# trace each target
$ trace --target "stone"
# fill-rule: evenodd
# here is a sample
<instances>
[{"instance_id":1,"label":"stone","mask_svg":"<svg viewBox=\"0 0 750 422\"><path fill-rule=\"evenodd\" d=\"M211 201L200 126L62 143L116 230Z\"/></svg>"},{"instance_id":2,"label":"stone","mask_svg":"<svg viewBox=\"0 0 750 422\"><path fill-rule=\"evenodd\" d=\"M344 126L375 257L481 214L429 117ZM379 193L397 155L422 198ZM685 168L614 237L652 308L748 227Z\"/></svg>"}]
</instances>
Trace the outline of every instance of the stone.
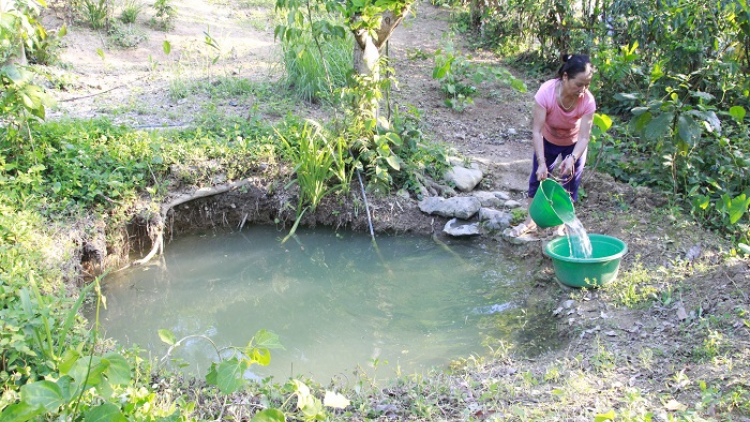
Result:
<instances>
[{"instance_id":1,"label":"stone","mask_svg":"<svg viewBox=\"0 0 750 422\"><path fill-rule=\"evenodd\" d=\"M481 207L481 202L476 197L470 196L468 197L454 197L446 199L441 197L432 197L424 198L418 205L420 210L428 214L433 214L451 218L455 217L466 220L475 215Z\"/></svg>"},{"instance_id":2,"label":"stone","mask_svg":"<svg viewBox=\"0 0 750 422\"><path fill-rule=\"evenodd\" d=\"M510 194L506 192L500 191L496 191L492 193L496 196L494 197L496 197L501 200L504 201L510 200Z\"/></svg>"},{"instance_id":3,"label":"stone","mask_svg":"<svg viewBox=\"0 0 750 422\"><path fill-rule=\"evenodd\" d=\"M518 208L522 207L522 204L519 202L515 200L509 200L504 203L504 206L511 209Z\"/></svg>"},{"instance_id":4,"label":"stone","mask_svg":"<svg viewBox=\"0 0 750 422\"><path fill-rule=\"evenodd\" d=\"M512 216L510 213L482 207L479 211L479 221L483 223L484 227L490 230L502 230L510 226L512 220Z\"/></svg>"},{"instance_id":5,"label":"stone","mask_svg":"<svg viewBox=\"0 0 750 422\"><path fill-rule=\"evenodd\" d=\"M482 207L494 207L496 208L502 206L504 202L493 193L485 191L477 191L472 193L472 197L473 196L480 200Z\"/></svg>"},{"instance_id":6,"label":"stone","mask_svg":"<svg viewBox=\"0 0 750 422\"><path fill-rule=\"evenodd\" d=\"M443 230L443 232L451 236L455 237L472 236L476 236L480 234L479 227L479 223L477 222L470 223L453 218L447 222Z\"/></svg>"},{"instance_id":7,"label":"stone","mask_svg":"<svg viewBox=\"0 0 750 422\"><path fill-rule=\"evenodd\" d=\"M446 172L443 177L447 183L451 183L459 190L463 192L467 192L471 191L480 183L484 176L484 172L475 165L470 168L463 167L462 165L454 165L451 169Z\"/></svg>"}]
</instances>

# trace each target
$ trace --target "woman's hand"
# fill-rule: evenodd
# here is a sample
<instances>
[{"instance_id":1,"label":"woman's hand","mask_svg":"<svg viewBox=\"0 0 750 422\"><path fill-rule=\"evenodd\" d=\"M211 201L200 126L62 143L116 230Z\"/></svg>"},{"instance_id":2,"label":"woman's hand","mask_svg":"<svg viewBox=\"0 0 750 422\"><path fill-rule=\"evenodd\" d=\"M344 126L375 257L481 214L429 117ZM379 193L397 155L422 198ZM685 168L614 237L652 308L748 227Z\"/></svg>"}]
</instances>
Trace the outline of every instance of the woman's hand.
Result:
<instances>
[{"instance_id":1,"label":"woman's hand","mask_svg":"<svg viewBox=\"0 0 750 422\"><path fill-rule=\"evenodd\" d=\"M548 175L548 170L546 164L543 163L538 166L536 173L536 177L538 181L542 181L548 178L549 174Z\"/></svg>"},{"instance_id":2,"label":"woman's hand","mask_svg":"<svg viewBox=\"0 0 750 422\"><path fill-rule=\"evenodd\" d=\"M570 154L564 158L561 164L560 169L561 177L563 178L572 177L574 173L575 169L575 158L573 154Z\"/></svg>"}]
</instances>

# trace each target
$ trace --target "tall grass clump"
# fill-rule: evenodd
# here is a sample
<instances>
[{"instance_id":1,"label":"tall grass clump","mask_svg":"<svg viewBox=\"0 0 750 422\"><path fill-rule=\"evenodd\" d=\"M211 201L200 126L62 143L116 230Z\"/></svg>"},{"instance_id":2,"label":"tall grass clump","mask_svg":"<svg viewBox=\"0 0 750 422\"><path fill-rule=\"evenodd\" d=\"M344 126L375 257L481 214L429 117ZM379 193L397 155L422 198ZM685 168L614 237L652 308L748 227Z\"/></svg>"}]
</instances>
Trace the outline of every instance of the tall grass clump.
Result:
<instances>
[{"instance_id":1,"label":"tall grass clump","mask_svg":"<svg viewBox=\"0 0 750 422\"><path fill-rule=\"evenodd\" d=\"M286 37L282 39L282 47L283 61L286 71L285 82L299 98L309 102L313 102L329 98L333 90L345 86L347 76L353 69L352 55L351 51L353 41L350 35L344 36L335 36L324 39L318 35L314 37L311 31L305 30L299 32L297 37Z\"/></svg>"},{"instance_id":2,"label":"tall grass clump","mask_svg":"<svg viewBox=\"0 0 750 422\"><path fill-rule=\"evenodd\" d=\"M138 17L144 8L144 4L137 0L127 0L124 5L121 11L120 16L120 20L124 23L128 24L135 23Z\"/></svg>"},{"instance_id":3,"label":"tall grass clump","mask_svg":"<svg viewBox=\"0 0 750 422\"><path fill-rule=\"evenodd\" d=\"M83 0L79 3L79 9L84 19L92 28L96 30L104 28L109 22L111 12L110 5L108 0Z\"/></svg>"}]
</instances>

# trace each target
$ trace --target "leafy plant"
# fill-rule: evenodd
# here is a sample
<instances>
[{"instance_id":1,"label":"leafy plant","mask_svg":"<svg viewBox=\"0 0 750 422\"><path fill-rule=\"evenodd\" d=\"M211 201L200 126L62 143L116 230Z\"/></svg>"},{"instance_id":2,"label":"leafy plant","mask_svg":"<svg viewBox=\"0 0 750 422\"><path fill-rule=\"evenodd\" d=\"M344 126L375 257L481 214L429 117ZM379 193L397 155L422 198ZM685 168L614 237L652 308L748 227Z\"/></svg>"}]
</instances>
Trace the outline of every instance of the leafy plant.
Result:
<instances>
[{"instance_id":1,"label":"leafy plant","mask_svg":"<svg viewBox=\"0 0 750 422\"><path fill-rule=\"evenodd\" d=\"M123 48L134 48L147 39L146 33L133 25L124 25L114 21L109 27L107 32L109 39L113 43L118 47Z\"/></svg>"},{"instance_id":2,"label":"leafy plant","mask_svg":"<svg viewBox=\"0 0 750 422\"><path fill-rule=\"evenodd\" d=\"M304 207L308 205L311 211L315 211L323 198L335 188L329 182L336 176L345 178L338 182L348 185L349 179L346 169L347 160L346 151L342 142L331 142L322 127L314 121L307 120L300 129L294 125L287 128L284 135L277 130L277 134L284 148L285 156L289 158L294 165L296 178L300 191L300 201L298 205L298 216Z\"/></svg>"},{"instance_id":3,"label":"leafy plant","mask_svg":"<svg viewBox=\"0 0 750 422\"><path fill-rule=\"evenodd\" d=\"M473 95L477 93L479 85L484 81L492 79L501 81L519 91L526 92L526 87L524 82L514 77L505 69L497 67L489 67L473 64L468 57L464 57L460 52L454 49L451 33L443 42L443 47L437 51L434 56L435 65L433 69L432 77L440 82L442 91L446 97L445 105L456 111L463 111L473 103Z\"/></svg>"},{"instance_id":4,"label":"leafy plant","mask_svg":"<svg viewBox=\"0 0 750 422\"><path fill-rule=\"evenodd\" d=\"M144 4L137 0L127 0L124 5L120 15L120 20L124 23L128 24L135 23L138 17L144 8Z\"/></svg>"},{"instance_id":5,"label":"leafy plant","mask_svg":"<svg viewBox=\"0 0 750 422\"><path fill-rule=\"evenodd\" d=\"M81 0L79 4L80 11L86 21L92 28L96 30L104 28L108 25L111 14L111 10L109 0Z\"/></svg>"},{"instance_id":6,"label":"leafy plant","mask_svg":"<svg viewBox=\"0 0 750 422\"><path fill-rule=\"evenodd\" d=\"M177 9L173 4L173 0L156 0L152 6L152 7L156 12L150 21L152 26L165 32L172 30L174 26L174 20L177 15Z\"/></svg>"}]
</instances>

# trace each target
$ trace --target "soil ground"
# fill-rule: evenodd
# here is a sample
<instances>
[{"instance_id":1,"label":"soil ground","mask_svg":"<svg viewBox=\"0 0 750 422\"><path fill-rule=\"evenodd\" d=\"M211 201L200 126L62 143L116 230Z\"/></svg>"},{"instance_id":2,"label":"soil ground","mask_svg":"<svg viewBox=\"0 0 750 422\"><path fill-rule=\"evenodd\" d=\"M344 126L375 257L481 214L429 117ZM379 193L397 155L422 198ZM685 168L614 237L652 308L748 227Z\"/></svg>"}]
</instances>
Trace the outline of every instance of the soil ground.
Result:
<instances>
[{"instance_id":1,"label":"soil ground","mask_svg":"<svg viewBox=\"0 0 750 422\"><path fill-rule=\"evenodd\" d=\"M747 261L725 259L729 246L711 233L704 232L667 206L667 199L646 189L623 185L590 169L583 183L587 195L577 206L578 216L590 233L608 234L625 240L631 252L623 259L622 271L634 274L643 268L658 305L633 309L623 304L628 293L611 290L578 291L559 286L554 280L549 261L541 255L541 241L517 247L498 237L486 236L478 240L529 262L529 276L538 280L529 300L541 297L559 319L567 350L526 363L523 369L542 379L553 365L575 373L575 360L582 356L577 369L595 371L602 379L588 383L597 394L559 405L562 420L592 420L583 416L600 410L599 401L621 396L628 388L639 388L660 418L702 400L695 380L706 380L711 384L740 385L749 390L748 373L750 330L746 314L750 312L750 279ZM114 48L111 39L73 22L60 57L64 67L50 68L50 90L59 102L49 118L106 116L114 121L137 127L152 128L190 125L209 99L197 94L174 101L169 90L190 80L204 80L211 74L271 82L281 78L280 54L273 38L274 22L268 16L269 4L248 4L241 7L203 0L180 0L174 30L165 33L151 29L146 22L154 12L146 6L136 26L148 37L133 49ZM422 2L390 40L389 50L400 86L393 94L396 107L416 106L421 112L426 132L431 139L451 145L461 155L481 164L487 173L482 189L509 191L515 199L523 200L531 161L530 124L532 97L540 81L527 81L528 93L519 93L492 81L481 84L473 106L460 113L445 107L438 82L432 79L432 57L450 31L450 11ZM414 200L396 196L374 199L377 230L439 232L445 221L424 216L417 209ZM710 340L701 320L710 314L721 320L715 331L724 336L716 348L733 348L733 368L727 368L728 363L692 359ZM280 117L270 106L226 100L211 100L219 111L244 116L257 110L271 121ZM510 371L502 360L492 367L475 369L477 378L511 379L518 369ZM314 222L366 229L362 218L333 219L324 206ZM539 402L556 393L541 386L518 395L517 400ZM318 119L326 118L322 108L299 102L296 113ZM210 63L214 52L204 44L206 30L217 41L223 53L217 64ZM53 9L44 20L53 29L64 23L64 14ZM471 52L474 62L498 62L489 53ZM612 366L601 360L603 348L610 352ZM274 215L256 215L256 221L273 221ZM458 34L454 44L469 53ZM162 47L165 40L171 44L171 54L165 54ZM680 372L689 382L680 382ZM732 420L749 420L740 415Z\"/></svg>"}]
</instances>

